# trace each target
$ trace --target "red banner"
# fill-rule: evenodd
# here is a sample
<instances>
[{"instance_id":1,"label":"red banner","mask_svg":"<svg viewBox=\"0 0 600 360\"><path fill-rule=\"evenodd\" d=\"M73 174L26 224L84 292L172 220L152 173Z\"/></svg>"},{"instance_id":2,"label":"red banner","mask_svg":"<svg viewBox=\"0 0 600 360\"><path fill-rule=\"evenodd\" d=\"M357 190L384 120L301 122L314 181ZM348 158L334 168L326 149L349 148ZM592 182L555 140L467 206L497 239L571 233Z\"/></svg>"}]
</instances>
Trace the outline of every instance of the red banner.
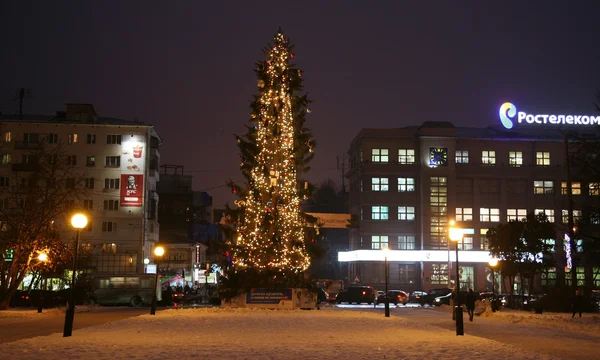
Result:
<instances>
[{"instance_id":1,"label":"red banner","mask_svg":"<svg viewBox=\"0 0 600 360\"><path fill-rule=\"evenodd\" d=\"M123 174L121 176L120 205L122 207L142 207L143 191L143 175Z\"/></svg>"}]
</instances>

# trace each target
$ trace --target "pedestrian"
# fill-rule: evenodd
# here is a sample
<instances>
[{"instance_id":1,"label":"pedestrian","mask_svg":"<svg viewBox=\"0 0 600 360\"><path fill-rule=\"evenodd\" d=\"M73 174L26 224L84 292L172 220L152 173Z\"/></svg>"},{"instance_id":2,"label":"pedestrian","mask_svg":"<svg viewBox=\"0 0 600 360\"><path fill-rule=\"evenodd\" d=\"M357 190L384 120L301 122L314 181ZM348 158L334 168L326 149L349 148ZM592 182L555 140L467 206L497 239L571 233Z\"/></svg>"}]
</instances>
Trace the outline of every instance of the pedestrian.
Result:
<instances>
[{"instance_id":1,"label":"pedestrian","mask_svg":"<svg viewBox=\"0 0 600 360\"><path fill-rule=\"evenodd\" d=\"M579 313L579 317L581 318L582 314L583 303L584 301L583 297L579 289L577 289L575 295L573 299L572 306L573 311L572 318L574 318L574 317L577 312Z\"/></svg>"},{"instance_id":2,"label":"pedestrian","mask_svg":"<svg viewBox=\"0 0 600 360\"><path fill-rule=\"evenodd\" d=\"M184 293L187 294L190 292L190 288L189 284L185 283L187 284L184 287Z\"/></svg>"},{"instance_id":3,"label":"pedestrian","mask_svg":"<svg viewBox=\"0 0 600 360\"><path fill-rule=\"evenodd\" d=\"M472 323L473 320L474 312L476 297L474 292L473 289L469 289L467 294L465 303L469 317L469 319Z\"/></svg>"}]
</instances>

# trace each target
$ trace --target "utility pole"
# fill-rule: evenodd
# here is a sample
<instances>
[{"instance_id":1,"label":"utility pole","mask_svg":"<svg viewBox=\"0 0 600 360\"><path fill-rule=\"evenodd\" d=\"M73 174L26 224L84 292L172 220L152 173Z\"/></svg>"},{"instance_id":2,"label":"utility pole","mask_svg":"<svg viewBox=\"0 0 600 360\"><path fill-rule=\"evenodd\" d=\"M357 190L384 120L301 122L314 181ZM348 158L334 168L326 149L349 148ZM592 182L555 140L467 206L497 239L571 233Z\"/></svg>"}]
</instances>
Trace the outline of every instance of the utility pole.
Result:
<instances>
[{"instance_id":1,"label":"utility pole","mask_svg":"<svg viewBox=\"0 0 600 360\"><path fill-rule=\"evenodd\" d=\"M577 250L576 246L574 230L573 205L572 190L569 150L568 141L568 133L564 135L565 164L567 189L568 215L568 233L571 258L571 278L573 294L576 292L577 286L576 254Z\"/></svg>"}]
</instances>

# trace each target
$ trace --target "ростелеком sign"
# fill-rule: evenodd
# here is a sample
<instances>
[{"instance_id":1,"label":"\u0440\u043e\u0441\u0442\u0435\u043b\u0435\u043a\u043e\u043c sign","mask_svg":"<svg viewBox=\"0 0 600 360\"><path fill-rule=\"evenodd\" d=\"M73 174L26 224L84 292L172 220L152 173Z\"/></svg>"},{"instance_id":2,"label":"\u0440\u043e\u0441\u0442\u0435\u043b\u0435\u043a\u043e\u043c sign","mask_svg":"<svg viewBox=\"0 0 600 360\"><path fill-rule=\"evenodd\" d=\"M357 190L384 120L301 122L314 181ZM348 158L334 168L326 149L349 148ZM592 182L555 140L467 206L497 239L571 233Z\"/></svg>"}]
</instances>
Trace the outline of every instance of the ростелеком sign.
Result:
<instances>
[{"instance_id":1,"label":"\u0440\u043e\u0441\u0442\u0435\u043b\u0435\u043a\u043e\u043c sign","mask_svg":"<svg viewBox=\"0 0 600 360\"><path fill-rule=\"evenodd\" d=\"M568 125L600 125L600 116L576 115L562 115L540 114L529 114L518 110L514 104L507 102L502 104L499 110L499 116L503 126L508 129L512 129L514 125L515 120L519 123L525 122L529 124L545 124Z\"/></svg>"}]
</instances>

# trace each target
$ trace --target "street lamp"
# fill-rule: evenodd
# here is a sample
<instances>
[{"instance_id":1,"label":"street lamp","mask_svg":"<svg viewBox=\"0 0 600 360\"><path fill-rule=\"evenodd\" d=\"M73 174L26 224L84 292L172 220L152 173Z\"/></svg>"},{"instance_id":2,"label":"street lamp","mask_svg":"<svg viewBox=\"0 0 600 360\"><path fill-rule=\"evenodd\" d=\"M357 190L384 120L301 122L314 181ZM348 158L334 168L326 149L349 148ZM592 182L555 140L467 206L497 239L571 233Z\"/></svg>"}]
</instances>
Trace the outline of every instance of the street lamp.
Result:
<instances>
[{"instance_id":1,"label":"street lamp","mask_svg":"<svg viewBox=\"0 0 600 360\"><path fill-rule=\"evenodd\" d=\"M165 251L163 247L161 246L157 246L154 250L155 259L156 267L155 277L154 290L152 302L151 306L151 310L150 314L154 316L156 311L157 295L158 281L159 263L159 259L163 256Z\"/></svg>"},{"instance_id":2,"label":"street lamp","mask_svg":"<svg viewBox=\"0 0 600 360\"><path fill-rule=\"evenodd\" d=\"M81 229L86 227L88 220L84 214L78 213L71 218L71 224L76 230L76 239L73 254L73 259L72 278L69 299L67 305L63 335L63 337L68 337L72 335L73 324L75 309L75 282L77 266L77 261L80 233Z\"/></svg>"},{"instance_id":3,"label":"street lamp","mask_svg":"<svg viewBox=\"0 0 600 360\"><path fill-rule=\"evenodd\" d=\"M40 295L38 307L37 311L38 313L42 313L44 298L44 293L46 286L46 279L45 277L42 279L43 287L40 291ZM37 258L40 262L41 263L48 261L48 257L46 253L40 253ZM41 269L40 271L40 277L41 275Z\"/></svg>"},{"instance_id":4,"label":"street lamp","mask_svg":"<svg viewBox=\"0 0 600 360\"><path fill-rule=\"evenodd\" d=\"M462 308L460 302L459 260L458 256L459 252L459 242L462 241L463 235L463 230L459 228L454 228L454 221L450 222L449 236L451 240L456 242L456 285L455 292L456 296L455 303L455 310L456 330L456 335L464 335L463 314Z\"/></svg>"},{"instance_id":5,"label":"street lamp","mask_svg":"<svg viewBox=\"0 0 600 360\"><path fill-rule=\"evenodd\" d=\"M388 288L388 266L387 261L389 250L387 246L386 247L382 249L384 253L384 266L385 286L385 317L389 317L390 315L389 305Z\"/></svg>"},{"instance_id":6,"label":"street lamp","mask_svg":"<svg viewBox=\"0 0 600 360\"><path fill-rule=\"evenodd\" d=\"M492 304L491 302L492 311L495 312L496 308L495 287L495 276L494 269L497 265L499 260L495 258L491 258L488 263L490 267L491 271L492 283Z\"/></svg>"}]
</instances>

